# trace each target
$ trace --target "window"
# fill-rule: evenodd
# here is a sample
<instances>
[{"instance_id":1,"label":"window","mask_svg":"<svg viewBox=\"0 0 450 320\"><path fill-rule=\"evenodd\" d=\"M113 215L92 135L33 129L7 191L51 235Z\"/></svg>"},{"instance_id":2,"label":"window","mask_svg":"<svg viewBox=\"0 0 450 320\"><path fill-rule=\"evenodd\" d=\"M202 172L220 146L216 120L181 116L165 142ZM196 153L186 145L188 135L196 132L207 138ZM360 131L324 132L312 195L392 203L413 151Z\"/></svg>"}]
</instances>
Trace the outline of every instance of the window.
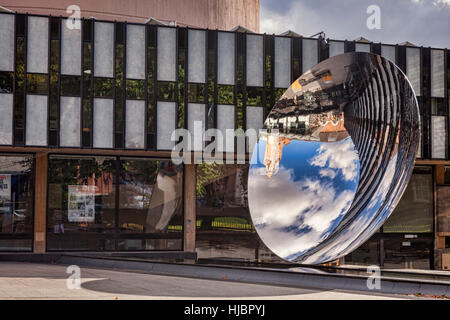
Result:
<instances>
[{"instance_id":1,"label":"window","mask_svg":"<svg viewBox=\"0 0 450 320\"><path fill-rule=\"evenodd\" d=\"M444 184L446 185L450 185L450 167L445 167L444 176Z\"/></svg>"},{"instance_id":2,"label":"window","mask_svg":"<svg viewBox=\"0 0 450 320\"><path fill-rule=\"evenodd\" d=\"M432 115L446 115L446 108L445 99L443 98L432 98L431 101L431 111Z\"/></svg>"},{"instance_id":3,"label":"window","mask_svg":"<svg viewBox=\"0 0 450 320\"><path fill-rule=\"evenodd\" d=\"M48 250L110 250L114 249L115 210L116 170L114 158L92 157L62 157L52 156L49 160L48 183L48 239L47 246Z\"/></svg>"},{"instance_id":4,"label":"window","mask_svg":"<svg viewBox=\"0 0 450 320\"><path fill-rule=\"evenodd\" d=\"M112 157L88 156L84 157L72 156L50 156L49 163L48 189L47 246L48 251L68 250L181 250L182 244L182 166L175 166L170 161L143 159L123 159Z\"/></svg>"},{"instance_id":5,"label":"window","mask_svg":"<svg viewBox=\"0 0 450 320\"><path fill-rule=\"evenodd\" d=\"M118 250L149 250L153 249L170 250L182 250L181 236L183 230L182 187L183 177L182 166L177 166L168 161L159 161L144 159L120 159L120 168L119 219L119 232L124 235L119 241ZM128 236L128 239L122 238Z\"/></svg>"},{"instance_id":6,"label":"window","mask_svg":"<svg viewBox=\"0 0 450 320\"><path fill-rule=\"evenodd\" d=\"M34 160L33 156L14 155L0 155L0 251L32 251L33 225L33 193L34 183L33 179L34 173Z\"/></svg>"},{"instance_id":7,"label":"window","mask_svg":"<svg viewBox=\"0 0 450 320\"><path fill-rule=\"evenodd\" d=\"M407 188L395 210L394 211L383 226L383 232L388 233L418 233L433 232L433 194L432 171L430 167L416 167Z\"/></svg>"},{"instance_id":8,"label":"window","mask_svg":"<svg viewBox=\"0 0 450 320\"><path fill-rule=\"evenodd\" d=\"M196 207L197 219L196 250L200 259L234 259L252 261L261 259L266 260L279 260L260 241L254 229L248 208L247 195L247 185L248 165L228 165L209 163L203 163L197 166L197 179L196 192L197 196Z\"/></svg>"}]
</instances>

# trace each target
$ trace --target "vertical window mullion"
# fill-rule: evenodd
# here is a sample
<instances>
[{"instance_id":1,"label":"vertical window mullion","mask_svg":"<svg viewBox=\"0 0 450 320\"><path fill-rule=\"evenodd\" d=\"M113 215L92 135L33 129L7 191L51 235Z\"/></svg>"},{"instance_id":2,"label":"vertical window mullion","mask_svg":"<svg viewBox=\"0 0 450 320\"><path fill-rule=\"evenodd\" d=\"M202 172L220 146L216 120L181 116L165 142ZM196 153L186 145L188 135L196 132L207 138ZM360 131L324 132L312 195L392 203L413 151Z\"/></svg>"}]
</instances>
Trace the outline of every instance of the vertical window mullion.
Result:
<instances>
[{"instance_id":1,"label":"vertical window mullion","mask_svg":"<svg viewBox=\"0 0 450 320\"><path fill-rule=\"evenodd\" d=\"M158 41L159 43L158 35L158 31L157 27L153 26L152 27L152 31L154 34L155 43L154 44L155 49L154 50L154 59L153 82L153 97L154 119L154 149L157 150L158 121L157 122L158 110L157 106L158 94Z\"/></svg>"},{"instance_id":2,"label":"vertical window mullion","mask_svg":"<svg viewBox=\"0 0 450 320\"><path fill-rule=\"evenodd\" d=\"M17 14L14 14L14 40L13 71L13 108L11 123L12 133L11 141L12 145L14 145L15 139L15 129L14 112L16 101L16 80L17 82L16 73L16 68L17 48Z\"/></svg>"},{"instance_id":3,"label":"vertical window mullion","mask_svg":"<svg viewBox=\"0 0 450 320\"><path fill-rule=\"evenodd\" d=\"M123 36L123 51L122 74L122 114L121 123L122 121L121 130L121 139L120 143L121 143L120 149L125 149L126 143L125 144L126 126L126 105L127 79L126 75L127 65L127 23L124 23L122 28Z\"/></svg>"},{"instance_id":4,"label":"vertical window mullion","mask_svg":"<svg viewBox=\"0 0 450 320\"><path fill-rule=\"evenodd\" d=\"M93 148L93 143L94 129L95 131L94 124L94 85L95 63L95 20L93 17L91 20L91 68L90 85L91 89L90 100L91 100L90 107L90 133L89 137L90 139L89 143L89 147Z\"/></svg>"},{"instance_id":5,"label":"vertical window mullion","mask_svg":"<svg viewBox=\"0 0 450 320\"><path fill-rule=\"evenodd\" d=\"M148 28L149 27L145 26L144 36L144 40L145 56L144 87L144 101L145 107L144 111L145 119L144 124L145 122L144 129L144 149L147 149L148 143L148 117L149 119L148 110L148 57Z\"/></svg>"},{"instance_id":6,"label":"vertical window mullion","mask_svg":"<svg viewBox=\"0 0 450 320\"><path fill-rule=\"evenodd\" d=\"M51 145L50 144L50 136L49 132L50 132L49 128L50 128L49 124L50 120L50 92L51 94L50 87L50 81L51 61L51 45L50 47L51 41L51 17L49 17L48 31L47 48L48 55L47 60L48 58L47 71L47 133L46 131L47 137L47 146ZM59 121L59 116L58 119Z\"/></svg>"},{"instance_id":7,"label":"vertical window mullion","mask_svg":"<svg viewBox=\"0 0 450 320\"><path fill-rule=\"evenodd\" d=\"M80 51L81 49L80 64L81 64L80 69L81 70L80 75L80 80L81 82L80 87L80 134L80 148L82 147L83 143L83 125L82 116L83 112L84 92L85 81L84 80L84 23L85 19L83 17L80 21L80 28L81 46Z\"/></svg>"},{"instance_id":8,"label":"vertical window mullion","mask_svg":"<svg viewBox=\"0 0 450 320\"><path fill-rule=\"evenodd\" d=\"M263 46L262 44L263 52L262 54L263 58L263 64L262 69L263 67L262 80L262 87L261 106L263 111L263 115L264 115L264 111L266 108L267 103L266 98L266 92L267 88L266 83L266 50L267 52L266 46L266 42L267 36L265 32L263 35ZM263 117L263 122L265 118L266 117Z\"/></svg>"},{"instance_id":9,"label":"vertical window mullion","mask_svg":"<svg viewBox=\"0 0 450 320\"><path fill-rule=\"evenodd\" d=\"M214 99L214 104L213 108L214 112L214 128L217 128L218 124L218 117L217 119L218 109L218 32L217 28L214 32L215 44L214 51L214 55L213 59L214 63Z\"/></svg>"},{"instance_id":10,"label":"vertical window mullion","mask_svg":"<svg viewBox=\"0 0 450 320\"><path fill-rule=\"evenodd\" d=\"M27 53L27 19L29 17L25 14L16 14L15 23L15 73L13 119L13 145L18 146L24 146L25 142L25 129L26 93L27 71L27 61L26 57ZM18 84L21 75L22 84L19 88ZM21 25L22 34L18 34L18 29ZM20 66L24 67L21 71L19 68L18 57L20 60ZM19 39L21 39L20 49L18 45ZM20 76L17 74L20 72Z\"/></svg>"}]
</instances>

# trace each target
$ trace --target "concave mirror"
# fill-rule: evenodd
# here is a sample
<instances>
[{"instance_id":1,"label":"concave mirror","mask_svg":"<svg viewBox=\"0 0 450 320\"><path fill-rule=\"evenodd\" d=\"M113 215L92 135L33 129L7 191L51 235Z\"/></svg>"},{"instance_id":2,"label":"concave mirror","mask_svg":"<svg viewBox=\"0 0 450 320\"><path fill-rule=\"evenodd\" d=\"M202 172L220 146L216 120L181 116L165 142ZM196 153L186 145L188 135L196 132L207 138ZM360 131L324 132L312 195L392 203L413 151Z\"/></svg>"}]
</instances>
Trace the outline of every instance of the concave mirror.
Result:
<instances>
[{"instance_id":1,"label":"concave mirror","mask_svg":"<svg viewBox=\"0 0 450 320\"><path fill-rule=\"evenodd\" d=\"M281 258L293 262L305 264L320 264L335 260L355 250L372 236L384 223L399 201L408 183L412 172L420 138L419 111L415 94L406 76L394 63L378 55L360 52L351 52L329 58L307 71L291 85L273 107L266 119L252 152L248 181L248 197L250 213L258 235L268 248Z\"/></svg>"}]
</instances>

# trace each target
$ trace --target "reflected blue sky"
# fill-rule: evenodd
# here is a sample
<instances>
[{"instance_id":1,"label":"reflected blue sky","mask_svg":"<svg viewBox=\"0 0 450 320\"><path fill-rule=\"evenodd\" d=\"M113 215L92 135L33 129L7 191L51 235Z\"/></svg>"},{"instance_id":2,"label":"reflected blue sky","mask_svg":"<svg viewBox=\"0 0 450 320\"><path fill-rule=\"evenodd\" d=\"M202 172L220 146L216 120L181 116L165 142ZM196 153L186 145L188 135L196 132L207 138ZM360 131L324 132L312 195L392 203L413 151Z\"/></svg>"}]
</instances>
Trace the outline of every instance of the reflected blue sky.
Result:
<instances>
[{"instance_id":1,"label":"reflected blue sky","mask_svg":"<svg viewBox=\"0 0 450 320\"><path fill-rule=\"evenodd\" d=\"M397 157L397 153L389 162L384 175L378 187L376 192L371 199L367 207L365 207L362 213L357 216L354 220L333 239L333 244L329 246L325 246L305 259L304 263L308 264L318 260L328 261L335 258L337 255L348 254L357 248L371 237L373 233L379 229L392 211L396 204L392 201L400 200L391 195L387 204L385 201L387 196L390 195L396 169Z\"/></svg>"},{"instance_id":2,"label":"reflected blue sky","mask_svg":"<svg viewBox=\"0 0 450 320\"><path fill-rule=\"evenodd\" d=\"M258 152L253 152L250 168L249 179L249 205L255 225L259 235L267 246L275 253L285 259L292 260L310 250L329 236L342 219L352 203L359 180L359 159L351 138L347 138L337 142L321 142L293 140L283 147L281 160L278 169L274 175L269 179L265 171L264 157L267 144L266 140L261 139L256 146Z\"/></svg>"}]
</instances>

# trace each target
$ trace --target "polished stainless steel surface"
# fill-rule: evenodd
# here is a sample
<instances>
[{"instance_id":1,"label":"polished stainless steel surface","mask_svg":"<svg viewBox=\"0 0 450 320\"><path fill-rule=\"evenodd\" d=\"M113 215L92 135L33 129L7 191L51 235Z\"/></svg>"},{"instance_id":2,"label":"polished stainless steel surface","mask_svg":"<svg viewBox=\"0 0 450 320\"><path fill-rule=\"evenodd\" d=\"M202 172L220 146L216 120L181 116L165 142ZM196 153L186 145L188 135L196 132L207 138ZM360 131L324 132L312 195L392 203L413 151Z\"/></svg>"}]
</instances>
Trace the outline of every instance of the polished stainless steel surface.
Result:
<instances>
[{"instance_id":1,"label":"polished stainless steel surface","mask_svg":"<svg viewBox=\"0 0 450 320\"><path fill-rule=\"evenodd\" d=\"M323 263L337 259L351 252L365 242L382 226L397 204L407 185L411 175L419 142L419 110L415 94L407 78L396 65L381 56L362 52L353 52L335 56L320 63L307 71L291 85L275 105L265 121L266 130L260 133L252 155L248 181L248 196L250 213L258 234L267 247L280 257L288 261L311 264Z\"/></svg>"}]
</instances>

